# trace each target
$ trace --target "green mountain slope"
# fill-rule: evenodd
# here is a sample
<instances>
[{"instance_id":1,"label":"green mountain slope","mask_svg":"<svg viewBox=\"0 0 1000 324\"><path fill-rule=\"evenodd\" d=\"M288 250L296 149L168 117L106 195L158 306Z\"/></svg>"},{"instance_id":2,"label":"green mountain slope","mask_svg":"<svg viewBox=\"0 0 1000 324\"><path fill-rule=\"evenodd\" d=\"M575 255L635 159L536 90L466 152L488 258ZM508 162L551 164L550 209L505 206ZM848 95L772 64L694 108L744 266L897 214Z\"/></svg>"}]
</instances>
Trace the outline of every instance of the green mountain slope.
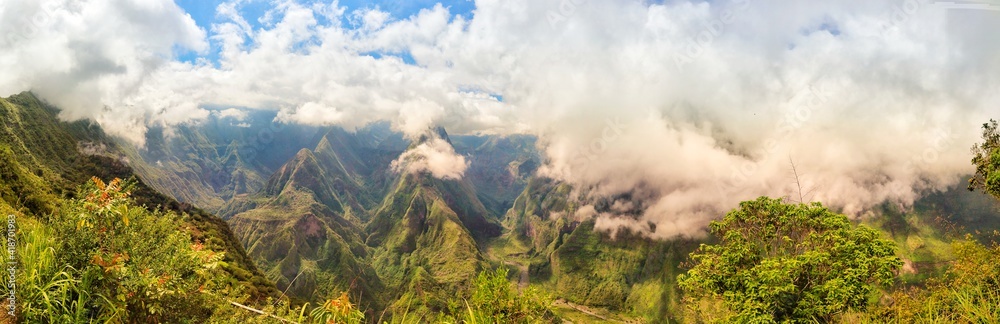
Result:
<instances>
[{"instance_id":1,"label":"green mountain slope","mask_svg":"<svg viewBox=\"0 0 1000 324\"><path fill-rule=\"evenodd\" d=\"M384 285L369 262L370 248L364 244L362 224L370 218L370 212L380 201L388 184L396 177L387 171L391 160L399 154L393 142L395 138L373 130L351 134L339 129L330 129L322 136L313 150L302 149L271 176L260 190L253 194L237 197L222 209L249 252L261 265L278 285L290 295L308 301L318 301L346 291L367 310L382 310L387 294Z\"/></svg>"},{"instance_id":2,"label":"green mountain slope","mask_svg":"<svg viewBox=\"0 0 1000 324\"><path fill-rule=\"evenodd\" d=\"M500 234L501 228L494 213L490 212L479 199L471 183L466 180L443 181L423 175L398 175L389 166L410 144L384 124L375 124L352 133L332 127L321 137L313 150L303 149L272 175L257 193L236 197L221 209L250 253L276 282L292 296L312 301L345 291L362 300L362 306L370 310L382 310L384 305L400 310L409 307L442 310L445 301L453 297L455 289L466 290L477 272L485 268L478 243Z\"/></svg>"},{"instance_id":3,"label":"green mountain slope","mask_svg":"<svg viewBox=\"0 0 1000 324\"><path fill-rule=\"evenodd\" d=\"M448 309L447 301L455 297L457 292L467 291L477 272L487 267L476 239L484 240L499 233L499 226L493 221L471 193L462 195L455 192L459 185L431 178L427 175L410 174L401 178L394 192L389 194L366 227L368 235L366 243L374 249L372 260L373 266L395 296L394 310L401 312L405 309L422 316Z\"/></svg>"},{"instance_id":4,"label":"green mountain slope","mask_svg":"<svg viewBox=\"0 0 1000 324\"><path fill-rule=\"evenodd\" d=\"M478 197L491 213L502 215L512 206L515 199L520 195L528 181L540 164L541 158L536 148L536 137L528 135L489 136L467 136L451 136L457 153L467 156L469 161L469 169L465 172L465 177L476 191Z\"/></svg>"},{"instance_id":5,"label":"green mountain slope","mask_svg":"<svg viewBox=\"0 0 1000 324\"><path fill-rule=\"evenodd\" d=\"M126 142L119 142L139 175L156 189L180 200L216 213L233 198L259 191L270 175L301 149L315 147L320 129L313 127L290 127L274 122L274 112L252 111L238 123L232 119L210 115L208 119L195 124L177 126L168 131L154 126L146 135L145 147L138 147Z\"/></svg>"},{"instance_id":6,"label":"green mountain slope","mask_svg":"<svg viewBox=\"0 0 1000 324\"><path fill-rule=\"evenodd\" d=\"M526 267L532 284L546 288L568 303L609 310L606 316L620 315L640 317L649 322L660 322L679 318L681 314L675 281L676 275L685 271L682 265L699 242L686 240L654 241L619 232L615 238L593 230L593 219L575 219L571 216L577 208L568 185L541 178L532 178L504 218L505 234L489 244L490 256L508 264ZM898 244L900 255L906 264L897 279L904 285L923 285L927 279L944 272L954 256L950 242L969 233L985 242L994 237L993 231L1000 228L1000 203L981 194L969 192L963 188L952 188L946 191L929 193L905 211L889 203L856 221L870 225ZM603 321L597 317L580 313L571 307L565 307L562 315L575 321Z\"/></svg>"},{"instance_id":7,"label":"green mountain slope","mask_svg":"<svg viewBox=\"0 0 1000 324\"><path fill-rule=\"evenodd\" d=\"M115 143L97 126L85 121L70 123L58 121L56 109L45 104L29 93L24 93L0 100L0 194L0 213L26 218L25 222L36 223L43 227L47 217L67 199L75 197L76 187L90 181L91 176L106 179L117 178L135 178L128 159ZM131 195L137 204L149 209L185 215L190 236L212 250L225 253L223 267L232 283L245 287L247 293L257 299L275 296L279 293L257 268L224 221L206 212L158 193L139 179Z\"/></svg>"},{"instance_id":8,"label":"green mountain slope","mask_svg":"<svg viewBox=\"0 0 1000 324\"><path fill-rule=\"evenodd\" d=\"M229 221L249 252L278 284L284 290L290 295L310 301L315 301L336 293L350 290L352 294L364 295L373 301L381 289L381 284L373 270L363 261L368 252L361 239L358 218L353 213L365 211L352 209L350 197L337 197L326 179L327 174L310 151L304 150L270 179L264 193L272 193L276 195L259 197L263 202L254 208L236 214Z\"/></svg>"},{"instance_id":9,"label":"green mountain slope","mask_svg":"<svg viewBox=\"0 0 1000 324\"><path fill-rule=\"evenodd\" d=\"M613 238L609 234L595 231L593 219L574 219L575 203L570 199L571 189L568 185L542 178L532 178L505 217L504 224L508 231L504 236L491 243L490 249L494 257L516 264L527 266L531 283L542 286L559 298L566 300L566 305L576 304L608 309L613 313L642 318L650 322L662 322L676 318L679 314L677 307L679 301L675 280L680 271L680 265L697 246L697 242L689 240L658 241L620 232ZM580 320L599 321L598 317L584 316ZM565 308L565 312L576 313L573 308ZM563 314L571 319L574 314Z\"/></svg>"}]
</instances>

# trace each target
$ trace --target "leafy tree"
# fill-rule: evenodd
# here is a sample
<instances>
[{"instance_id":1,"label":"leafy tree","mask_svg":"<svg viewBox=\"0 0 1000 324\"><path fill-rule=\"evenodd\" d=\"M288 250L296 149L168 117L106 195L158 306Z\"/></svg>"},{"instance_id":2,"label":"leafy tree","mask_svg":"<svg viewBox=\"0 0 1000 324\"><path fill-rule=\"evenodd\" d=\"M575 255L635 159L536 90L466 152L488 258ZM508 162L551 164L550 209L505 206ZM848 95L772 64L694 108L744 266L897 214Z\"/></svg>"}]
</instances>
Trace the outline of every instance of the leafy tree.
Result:
<instances>
[{"instance_id":1,"label":"leafy tree","mask_svg":"<svg viewBox=\"0 0 1000 324\"><path fill-rule=\"evenodd\" d=\"M976 173L969 181L968 189L971 191L977 189L982 191L995 197L1000 198L1000 131L998 131L998 122L991 119L989 123L984 123L982 127L982 137L984 142L975 144L972 148L973 157L971 162L976 168Z\"/></svg>"},{"instance_id":2,"label":"leafy tree","mask_svg":"<svg viewBox=\"0 0 1000 324\"><path fill-rule=\"evenodd\" d=\"M695 264L687 273L679 276L679 284L685 294L684 301L692 316L711 321L715 320L743 322L785 322L830 321L836 313L852 309L864 309L879 286L889 286L897 269L902 265L893 242L880 238L879 232L866 226L853 227L846 216L832 212L820 204L786 204L783 200L761 197L755 200L742 202L739 208L730 212L721 220L710 223L710 230L721 242L715 245L703 244L689 256ZM714 306L718 312L709 311Z\"/></svg>"}]
</instances>

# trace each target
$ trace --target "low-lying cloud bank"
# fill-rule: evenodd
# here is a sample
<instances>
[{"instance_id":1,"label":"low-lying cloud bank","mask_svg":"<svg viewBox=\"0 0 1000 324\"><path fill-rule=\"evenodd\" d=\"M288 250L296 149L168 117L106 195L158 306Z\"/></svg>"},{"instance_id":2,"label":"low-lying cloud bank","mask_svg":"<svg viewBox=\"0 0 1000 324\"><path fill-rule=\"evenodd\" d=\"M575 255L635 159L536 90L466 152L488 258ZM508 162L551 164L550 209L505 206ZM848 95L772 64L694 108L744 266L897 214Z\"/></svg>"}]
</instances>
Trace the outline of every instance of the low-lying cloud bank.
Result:
<instances>
[{"instance_id":1,"label":"low-lying cloud bank","mask_svg":"<svg viewBox=\"0 0 1000 324\"><path fill-rule=\"evenodd\" d=\"M573 184L588 200L613 199L618 207L583 216L599 217L598 228L628 227L656 238L702 235L706 222L745 199L764 194L824 202L855 216L884 201L908 205L922 193L957 184L961 175L971 172L968 149L976 139L978 125L1000 112L1000 42L992 32L1000 29L1000 15L993 11L949 9L945 3L914 0L882 2L846 0L817 3L742 0L703 2L478 0L472 18L455 15L441 5L408 17L393 17L375 8L347 12L335 2L274 1L272 11L259 18L265 28L252 29L240 10L246 1L225 2L216 11L224 20L203 31L170 0L16 1L0 6L0 91L4 95L30 89L61 108L66 119L93 118L114 134L139 142L148 124L172 125L208 117L207 107L243 107L279 110L279 119L291 123L342 125L349 129L382 119L412 137L440 125L455 133L534 133L548 160L539 173ZM219 61L179 62L171 57L182 51L219 52ZM420 168L441 177L461 177L453 155L438 169L429 164ZM435 142L409 155L446 156L447 149Z\"/></svg>"}]
</instances>

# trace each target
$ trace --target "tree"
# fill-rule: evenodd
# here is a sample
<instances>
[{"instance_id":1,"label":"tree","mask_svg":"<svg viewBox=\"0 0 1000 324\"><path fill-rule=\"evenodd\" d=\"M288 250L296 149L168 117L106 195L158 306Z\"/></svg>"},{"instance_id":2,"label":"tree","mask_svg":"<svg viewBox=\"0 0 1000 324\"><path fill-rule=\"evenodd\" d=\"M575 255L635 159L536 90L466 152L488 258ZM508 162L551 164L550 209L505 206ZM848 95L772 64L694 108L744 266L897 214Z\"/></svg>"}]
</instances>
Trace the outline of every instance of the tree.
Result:
<instances>
[{"instance_id":1,"label":"tree","mask_svg":"<svg viewBox=\"0 0 1000 324\"><path fill-rule=\"evenodd\" d=\"M973 157L972 162L976 169L976 173L969 181L968 189L971 191L978 189L995 197L1000 198L1000 131L998 131L998 122L991 119L989 123L984 123L982 127L982 137L984 142L975 144L972 148Z\"/></svg>"},{"instance_id":2,"label":"tree","mask_svg":"<svg viewBox=\"0 0 1000 324\"><path fill-rule=\"evenodd\" d=\"M686 273L679 276L679 284L685 294L684 301L693 315L701 319L743 322L828 321L837 313L852 309L864 309L879 286L888 286L902 263L896 255L896 247L892 241L881 239L879 232L866 226L853 226L846 216L832 212L818 203L806 204L787 204L781 199L762 197L755 200L743 202L721 220L710 223L710 231L721 241L715 245L703 244L689 256L695 265ZM704 313L709 306L720 308L720 314Z\"/></svg>"}]
</instances>

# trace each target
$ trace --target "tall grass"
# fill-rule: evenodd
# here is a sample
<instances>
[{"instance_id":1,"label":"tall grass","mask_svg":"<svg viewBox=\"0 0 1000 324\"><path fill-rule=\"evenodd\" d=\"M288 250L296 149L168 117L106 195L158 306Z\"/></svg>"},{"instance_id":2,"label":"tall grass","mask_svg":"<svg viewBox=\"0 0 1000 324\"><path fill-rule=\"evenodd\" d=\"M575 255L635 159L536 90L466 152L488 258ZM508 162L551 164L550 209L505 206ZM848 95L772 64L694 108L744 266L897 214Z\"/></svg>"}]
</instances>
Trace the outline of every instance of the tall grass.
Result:
<instances>
[{"instance_id":1,"label":"tall grass","mask_svg":"<svg viewBox=\"0 0 1000 324\"><path fill-rule=\"evenodd\" d=\"M943 275L932 278L925 287L915 287L905 288L892 292L879 307L864 314L861 322L880 323L888 322L901 323L1000 323L1000 265L996 262L1000 257L1000 246L987 247L969 238L953 242L956 259L950 263L948 270Z\"/></svg>"},{"instance_id":2,"label":"tall grass","mask_svg":"<svg viewBox=\"0 0 1000 324\"><path fill-rule=\"evenodd\" d=\"M27 322L86 322L88 317L87 301L91 297L83 282L72 275L72 269L58 264L56 258L57 243L52 229L29 218L20 218L18 222L17 249L19 271L16 277L16 299L20 318ZM5 282L5 286L9 288L9 283Z\"/></svg>"}]
</instances>

